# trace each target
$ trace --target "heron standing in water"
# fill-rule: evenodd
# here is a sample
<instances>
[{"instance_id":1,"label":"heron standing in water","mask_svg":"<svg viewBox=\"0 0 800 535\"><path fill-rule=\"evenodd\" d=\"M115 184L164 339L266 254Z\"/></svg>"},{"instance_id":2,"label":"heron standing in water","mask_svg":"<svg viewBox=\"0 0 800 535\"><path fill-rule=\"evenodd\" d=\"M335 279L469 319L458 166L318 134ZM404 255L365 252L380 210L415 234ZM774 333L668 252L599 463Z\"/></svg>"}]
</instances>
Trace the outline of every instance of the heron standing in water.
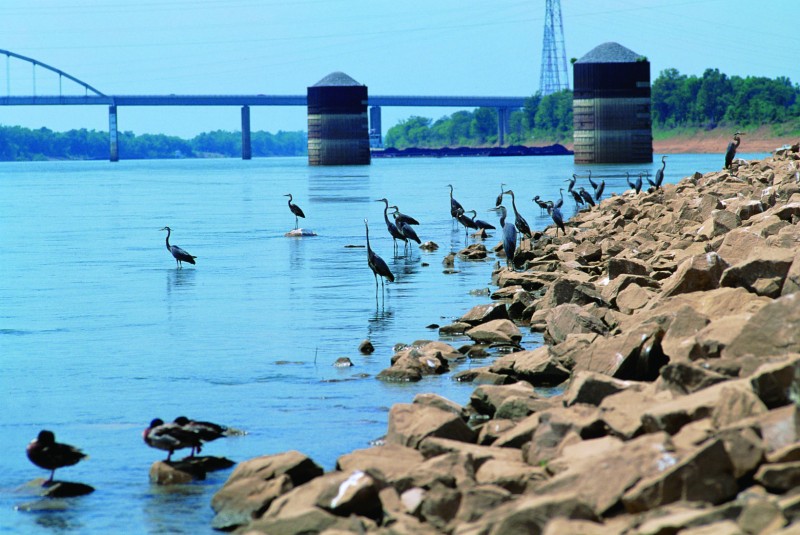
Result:
<instances>
[{"instance_id":1,"label":"heron standing in water","mask_svg":"<svg viewBox=\"0 0 800 535\"><path fill-rule=\"evenodd\" d=\"M291 193L283 195L289 197L288 201L288 205L290 210L295 216L295 229L297 229L299 225L298 224L298 217L306 218L305 217L303 210L298 206L292 202L293 197Z\"/></svg>"},{"instance_id":2,"label":"heron standing in water","mask_svg":"<svg viewBox=\"0 0 800 535\"><path fill-rule=\"evenodd\" d=\"M734 135L732 141L728 145L727 150L725 156L725 169L729 169L734 159L739 145L741 141L740 136L745 134L743 132L737 131Z\"/></svg>"},{"instance_id":3,"label":"heron standing in water","mask_svg":"<svg viewBox=\"0 0 800 535\"><path fill-rule=\"evenodd\" d=\"M371 249L369 238L368 219L364 219L366 230L367 253L368 261L368 265L374 274L376 285L376 294L378 287L378 276L381 276L381 287L383 290L384 284L384 278L394 283L395 278L385 261Z\"/></svg>"},{"instance_id":4,"label":"heron standing in water","mask_svg":"<svg viewBox=\"0 0 800 535\"><path fill-rule=\"evenodd\" d=\"M184 261L194 265L196 256L191 255L181 248L175 245L170 245L169 240L171 232L171 228L167 226L159 230L163 231L167 230L166 243L166 247L175 259L178 268L182 268L182 262Z\"/></svg>"},{"instance_id":5,"label":"heron standing in water","mask_svg":"<svg viewBox=\"0 0 800 535\"><path fill-rule=\"evenodd\" d=\"M450 189L450 209L451 217L456 220L458 219L459 210L464 211L463 207L453 196L453 190L454 190L453 186L449 184L448 186Z\"/></svg>"},{"instance_id":6,"label":"heron standing in water","mask_svg":"<svg viewBox=\"0 0 800 535\"><path fill-rule=\"evenodd\" d=\"M377 199L376 202L385 202L384 215L385 223L389 232L393 239L394 246L395 252L397 248L397 243L395 242L399 239L405 243L407 243L407 238L401 233L396 225L389 220L388 215L388 209L389 207L387 198Z\"/></svg>"},{"instance_id":7,"label":"heron standing in water","mask_svg":"<svg viewBox=\"0 0 800 535\"><path fill-rule=\"evenodd\" d=\"M499 212L501 229L503 233L503 239L502 244L505 255L506 255L507 267L513 271L514 269L514 257L516 248L517 232L514 224L508 223L506 222L507 212L506 208L501 205L489 210Z\"/></svg>"}]
</instances>

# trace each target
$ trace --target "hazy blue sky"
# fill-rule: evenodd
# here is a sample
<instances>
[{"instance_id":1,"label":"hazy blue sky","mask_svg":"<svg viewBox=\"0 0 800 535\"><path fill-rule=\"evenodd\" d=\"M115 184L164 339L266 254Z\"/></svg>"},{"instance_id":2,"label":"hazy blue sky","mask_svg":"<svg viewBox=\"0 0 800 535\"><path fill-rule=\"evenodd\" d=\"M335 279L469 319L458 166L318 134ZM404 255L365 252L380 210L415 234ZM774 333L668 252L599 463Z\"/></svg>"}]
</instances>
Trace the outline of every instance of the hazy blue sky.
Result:
<instances>
[{"instance_id":1,"label":"hazy blue sky","mask_svg":"<svg viewBox=\"0 0 800 535\"><path fill-rule=\"evenodd\" d=\"M33 58L71 74L107 94L300 94L332 71L344 71L376 95L434 95L529 96L539 88L545 6L545 0L84 0L1 0L0 5L0 48ZM699 75L709 66L730 75L783 76L800 83L800 27L797 22L797 0L561 0L567 58L580 57L602 42L615 41L650 59L653 79L665 68L677 68L681 73ZM119 128L137 133L162 133L189 137L206 130L240 130L239 108L119 108ZM74 128L108 129L107 107L0 107L0 123L62 130ZM306 130L305 108L251 108L252 130ZM32 94L33 80L31 65L0 57L0 95ZM383 130L412 114L439 118L455 109L383 108ZM57 76L36 68L36 94L58 93ZM65 81L64 94L75 94Z\"/></svg>"}]
</instances>

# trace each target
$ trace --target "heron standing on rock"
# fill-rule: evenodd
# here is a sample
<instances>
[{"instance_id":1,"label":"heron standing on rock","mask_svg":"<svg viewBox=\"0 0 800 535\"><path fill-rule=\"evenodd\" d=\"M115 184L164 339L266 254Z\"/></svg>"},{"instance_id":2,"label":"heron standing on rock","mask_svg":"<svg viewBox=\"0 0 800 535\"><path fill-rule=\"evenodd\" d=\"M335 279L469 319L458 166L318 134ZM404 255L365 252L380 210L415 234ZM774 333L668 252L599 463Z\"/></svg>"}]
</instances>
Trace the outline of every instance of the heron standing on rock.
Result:
<instances>
[{"instance_id":1,"label":"heron standing on rock","mask_svg":"<svg viewBox=\"0 0 800 535\"><path fill-rule=\"evenodd\" d=\"M741 141L740 136L745 134L743 132L737 131L734 135L732 141L728 145L727 150L725 156L725 169L729 169L734 159L739 145Z\"/></svg>"},{"instance_id":2,"label":"heron standing on rock","mask_svg":"<svg viewBox=\"0 0 800 535\"><path fill-rule=\"evenodd\" d=\"M295 216L295 229L297 229L299 225L298 224L298 217L306 218L305 217L303 210L298 206L292 202L293 197L291 193L283 195L289 197L288 201L288 205L290 210Z\"/></svg>"}]
</instances>

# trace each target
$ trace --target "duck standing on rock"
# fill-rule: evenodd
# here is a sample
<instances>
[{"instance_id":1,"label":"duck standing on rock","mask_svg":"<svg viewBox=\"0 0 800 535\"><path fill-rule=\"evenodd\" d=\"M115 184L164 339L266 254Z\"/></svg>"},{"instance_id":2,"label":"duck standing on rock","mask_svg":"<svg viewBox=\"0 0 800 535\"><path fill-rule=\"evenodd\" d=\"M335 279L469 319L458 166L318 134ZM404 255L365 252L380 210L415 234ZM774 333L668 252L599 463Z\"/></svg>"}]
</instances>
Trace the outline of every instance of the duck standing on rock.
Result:
<instances>
[{"instance_id":1,"label":"duck standing on rock","mask_svg":"<svg viewBox=\"0 0 800 535\"><path fill-rule=\"evenodd\" d=\"M85 453L71 445L56 442L54 433L47 430L41 430L36 439L32 440L26 447L26 452L27 456L32 463L41 468L52 471L50 477L45 483L45 486L53 482L54 472L58 468L75 465L80 461L88 456Z\"/></svg>"},{"instance_id":2,"label":"duck standing on rock","mask_svg":"<svg viewBox=\"0 0 800 535\"><path fill-rule=\"evenodd\" d=\"M170 462L173 451L180 449L191 448L192 452L190 456L194 455L195 450L199 451L201 446L201 440L198 434L184 429L181 426L174 423L166 424L159 417L152 420L148 428L144 430L143 435L144 441L148 446L168 452L166 462Z\"/></svg>"},{"instance_id":3,"label":"duck standing on rock","mask_svg":"<svg viewBox=\"0 0 800 535\"><path fill-rule=\"evenodd\" d=\"M203 442L209 442L228 435L229 430L227 426L222 425L206 421L199 421L191 420L184 416L180 416L174 419L174 424L179 426L184 430L188 432L193 433ZM201 452L201 447L199 444L196 448L197 453Z\"/></svg>"}]
</instances>

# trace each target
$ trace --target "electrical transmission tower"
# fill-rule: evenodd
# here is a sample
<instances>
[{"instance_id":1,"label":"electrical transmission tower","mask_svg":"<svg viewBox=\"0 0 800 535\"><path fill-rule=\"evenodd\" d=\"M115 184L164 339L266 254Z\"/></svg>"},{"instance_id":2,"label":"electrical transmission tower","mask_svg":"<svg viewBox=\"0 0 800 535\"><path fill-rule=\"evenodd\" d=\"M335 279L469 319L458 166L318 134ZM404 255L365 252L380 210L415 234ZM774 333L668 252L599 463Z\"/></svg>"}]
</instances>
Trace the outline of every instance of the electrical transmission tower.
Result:
<instances>
[{"instance_id":1,"label":"electrical transmission tower","mask_svg":"<svg viewBox=\"0 0 800 535\"><path fill-rule=\"evenodd\" d=\"M546 8L540 79L540 93L544 96L569 88L564 36L561 13L560 0L546 0Z\"/></svg>"}]
</instances>

